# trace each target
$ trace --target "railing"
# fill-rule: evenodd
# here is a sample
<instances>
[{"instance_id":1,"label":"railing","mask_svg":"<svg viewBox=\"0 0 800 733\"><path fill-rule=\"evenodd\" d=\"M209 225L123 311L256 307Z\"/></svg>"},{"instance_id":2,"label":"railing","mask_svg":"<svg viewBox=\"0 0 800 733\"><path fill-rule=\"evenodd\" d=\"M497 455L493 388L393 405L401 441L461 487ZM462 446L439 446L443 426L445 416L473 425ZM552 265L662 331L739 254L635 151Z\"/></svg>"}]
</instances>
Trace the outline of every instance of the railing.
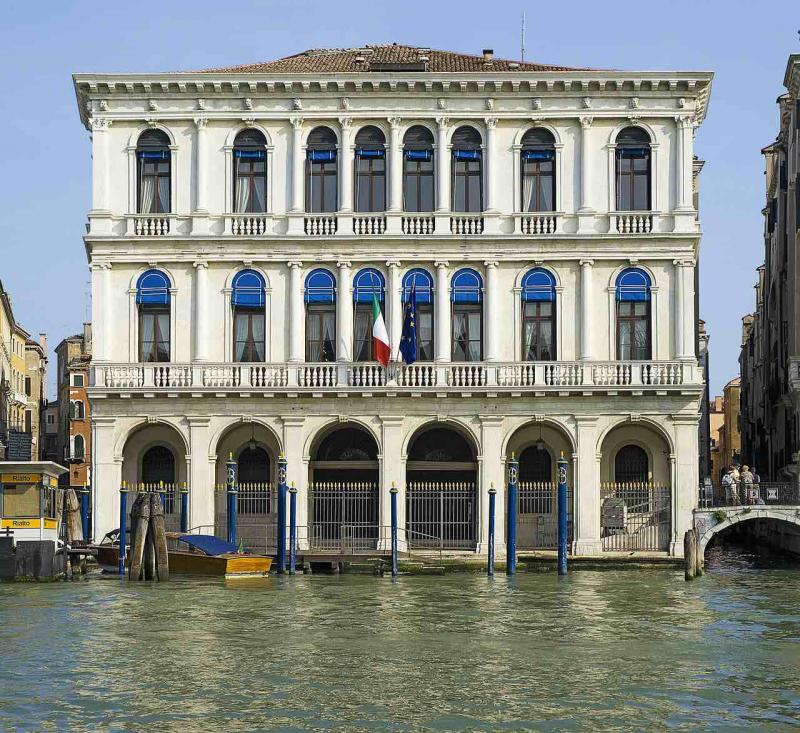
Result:
<instances>
[{"instance_id":1,"label":"railing","mask_svg":"<svg viewBox=\"0 0 800 733\"><path fill-rule=\"evenodd\" d=\"M653 232L654 220L654 214L651 212L616 212L611 214L612 220L611 231L621 234L646 234Z\"/></svg>"},{"instance_id":2,"label":"railing","mask_svg":"<svg viewBox=\"0 0 800 733\"><path fill-rule=\"evenodd\" d=\"M484 229L484 217L481 215L454 215L450 217L450 226L451 234L462 235L479 235L483 233Z\"/></svg>"},{"instance_id":3,"label":"railing","mask_svg":"<svg viewBox=\"0 0 800 733\"><path fill-rule=\"evenodd\" d=\"M366 363L362 364L354 364L348 371L348 382L349 386L358 387L371 387L384 385L386 382L386 371L384 367L378 364Z\"/></svg>"},{"instance_id":4,"label":"railing","mask_svg":"<svg viewBox=\"0 0 800 733\"><path fill-rule=\"evenodd\" d=\"M558 484L550 482L526 482L519 482L517 494L517 548L522 549L557 549ZM568 542L572 542L573 526L573 492L570 486L567 491L567 516Z\"/></svg>"},{"instance_id":5,"label":"railing","mask_svg":"<svg viewBox=\"0 0 800 733\"><path fill-rule=\"evenodd\" d=\"M268 220L265 214L234 214L229 217L231 234L238 236L257 236L265 234L267 231Z\"/></svg>"},{"instance_id":6,"label":"railing","mask_svg":"<svg viewBox=\"0 0 800 733\"><path fill-rule=\"evenodd\" d=\"M259 552L273 551L277 545L275 539L277 523L277 491L273 484L266 482L249 482L236 485L236 522L237 540L241 542L247 550ZM219 483L215 488L215 535L223 539L227 539L228 487Z\"/></svg>"},{"instance_id":7,"label":"railing","mask_svg":"<svg viewBox=\"0 0 800 733\"><path fill-rule=\"evenodd\" d=\"M669 549L671 529L671 487L652 483L631 482L601 484L601 544L603 550L626 551L642 550L649 551L665 551Z\"/></svg>"},{"instance_id":8,"label":"railing","mask_svg":"<svg viewBox=\"0 0 800 733\"><path fill-rule=\"evenodd\" d=\"M705 485L700 487L699 507L705 508L770 505L800 506L800 487L797 483L779 482L762 482L755 483L748 481L741 481L727 484Z\"/></svg>"},{"instance_id":9,"label":"railing","mask_svg":"<svg viewBox=\"0 0 800 733\"><path fill-rule=\"evenodd\" d=\"M447 382L449 386L456 387L479 387L487 384L487 365L479 363L462 363L449 365Z\"/></svg>"},{"instance_id":10,"label":"railing","mask_svg":"<svg viewBox=\"0 0 800 733\"><path fill-rule=\"evenodd\" d=\"M402 217L401 227L404 234L415 235L427 235L435 233L435 216L432 214L407 214Z\"/></svg>"},{"instance_id":11,"label":"railing","mask_svg":"<svg viewBox=\"0 0 800 733\"><path fill-rule=\"evenodd\" d=\"M475 550L477 539L478 497L474 482L433 482L411 482L407 484L406 494L407 540L410 549L417 548Z\"/></svg>"},{"instance_id":12,"label":"railing","mask_svg":"<svg viewBox=\"0 0 800 733\"><path fill-rule=\"evenodd\" d=\"M133 222L134 226L134 234L137 236L162 236L170 234L170 215L136 215Z\"/></svg>"},{"instance_id":13,"label":"railing","mask_svg":"<svg viewBox=\"0 0 800 733\"><path fill-rule=\"evenodd\" d=\"M433 364L427 363L416 363L409 365L398 365L396 369L396 381L398 386L409 387L432 387L437 385L437 369Z\"/></svg>"},{"instance_id":14,"label":"railing","mask_svg":"<svg viewBox=\"0 0 800 733\"><path fill-rule=\"evenodd\" d=\"M333 363L323 363L317 364L310 363L298 366L298 387L318 388L333 387L338 386L338 372L337 365Z\"/></svg>"},{"instance_id":15,"label":"railing","mask_svg":"<svg viewBox=\"0 0 800 733\"><path fill-rule=\"evenodd\" d=\"M370 482L322 482L309 485L309 545L311 549L345 551L377 549L378 531L379 501L377 485Z\"/></svg>"},{"instance_id":16,"label":"railing","mask_svg":"<svg viewBox=\"0 0 800 733\"><path fill-rule=\"evenodd\" d=\"M353 233L359 235L372 235L383 234L386 229L386 217L382 214L371 214L367 215L355 215L353 218Z\"/></svg>"},{"instance_id":17,"label":"railing","mask_svg":"<svg viewBox=\"0 0 800 733\"><path fill-rule=\"evenodd\" d=\"M558 225L558 216L554 213L524 213L517 216L519 232L526 235L547 235L556 233Z\"/></svg>"},{"instance_id":18,"label":"railing","mask_svg":"<svg viewBox=\"0 0 800 733\"><path fill-rule=\"evenodd\" d=\"M309 215L304 217L304 234L314 236L326 236L336 234L338 227L337 217L334 215L323 215L313 216Z\"/></svg>"}]
</instances>

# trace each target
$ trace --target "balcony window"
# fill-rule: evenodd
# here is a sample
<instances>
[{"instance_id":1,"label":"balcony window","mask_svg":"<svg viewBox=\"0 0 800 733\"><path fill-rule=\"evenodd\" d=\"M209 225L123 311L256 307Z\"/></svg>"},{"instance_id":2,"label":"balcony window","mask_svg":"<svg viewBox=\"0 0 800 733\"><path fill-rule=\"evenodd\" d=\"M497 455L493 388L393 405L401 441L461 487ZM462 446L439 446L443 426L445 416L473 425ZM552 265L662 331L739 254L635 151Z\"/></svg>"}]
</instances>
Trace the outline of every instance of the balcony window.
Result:
<instances>
[{"instance_id":1,"label":"balcony window","mask_svg":"<svg viewBox=\"0 0 800 733\"><path fill-rule=\"evenodd\" d=\"M452 151L452 210L456 212L479 213L483 208L483 185L481 137L475 128L465 126L459 128L454 132L451 143Z\"/></svg>"},{"instance_id":2,"label":"balcony window","mask_svg":"<svg viewBox=\"0 0 800 733\"><path fill-rule=\"evenodd\" d=\"M356 273L353 282L354 318L354 362L375 361L374 342L372 335L373 317L373 298L377 299L382 314L384 309L385 280L381 272L373 268L366 268Z\"/></svg>"},{"instance_id":3,"label":"balcony window","mask_svg":"<svg viewBox=\"0 0 800 733\"><path fill-rule=\"evenodd\" d=\"M260 131L253 129L247 129L240 132L235 138L233 155L234 173L234 212L239 213L262 213L266 211L267 164L266 153L266 139Z\"/></svg>"},{"instance_id":4,"label":"balcony window","mask_svg":"<svg viewBox=\"0 0 800 733\"><path fill-rule=\"evenodd\" d=\"M521 163L521 189L522 193L521 212L555 212L555 141L551 132L543 128L535 128L525 133L522 140L522 148L520 153Z\"/></svg>"},{"instance_id":5,"label":"balcony window","mask_svg":"<svg viewBox=\"0 0 800 733\"><path fill-rule=\"evenodd\" d=\"M408 302L413 288L415 293L416 309L416 338L417 346L416 361L434 361L434 315L433 292L433 280L429 272L423 269L416 268L411 270L404 276L402 286L402 301L404 305Z\"/></svg>"},{"instance_id":6,"label":"balcony window","mask_svg":"<svg viewBox=\"0 0 800 733\"><path fill-rule=\"evenodd\" d=\"M158 270L149 270L141 275L137 283L136 303L138 307L139 329L139 361L144 362L168 362L170 358L170 280L164 273Z\"/></svg>"},{"instance_id":7,"label":"balcony window","mask_svg":"<svg viewBox=\"0 0 800 733\"><path fill-rule=\"evenodd\" d=\"M649 360L651 356L651 281L646 272L637 268L631 268L623 271L618 277L616 283L617 319L617 358L623 360Z\"/></svg>"},{"instance_id":8,"label":"balcony window","mask_svg":"<svg viewBox=\"0 0 800 733\"><path fill-rule=\"evenodd\" d=\"M235 362L263 362L265 357L265 280L259 273L253 270L243 270L234 277L231 298L233 313L234 330L233 357Z\"/></svg>"},{"instance_id":9,"label":"balcony window","mask_svg":"<svg viewBox=\"0 0 800 733\"><path fill-rule=\"evenodd\" d=\"M480 361L482 357L482 312L483 288L481 275L471 269L462 269L455 273L451 282L452 316L452 346L451 351L452 361L461 362Z\"/></svg>"},{"instance_id":10,"label":"balcony window","mask_svg":"<svg viewBox=\"0 0 800 733\"><path fill-rule=\"evenodd\" d=\"M310 213L322 213L335 212L338 207L338 176L337 153L337 139L335 133L328 127L317 127L310 132L307 142L306 198L306 211Z\"/></svg>"},{"instance_id":11,"label":"balcony window","mask_svg":"<svg viewBox=\"0 0 800 733\"><path fill-rule=\"evenodd\" d=\"M144 131L139 138L136 151L138 172L138 213L145 214L169 213L171 209L171 155L169 139L164 131L155 129Z\"/></svg>"},{"instance_id":12,"label":"balcony window","mask_svg":"<svg viewBox=\"0 0 800 733\"><path fill-rule=\"evenodd\" d=\"M555 323L555 280L551 273L541 268L537 268L530 271L523 277L521 298L522 302L522 354L525 361L548 361L556 359Z\"/></svg>"},{"instance_id":13,"label":"balcony window","mask_svg":"<svg viewBox=\"0 0 800 733\"><path fill-rule=\"evenodd\" d=\"M355 192L354 196L356 212L381 212L386 210L386 171L385 138L383 132L375 126L367 126L358 131L355 138L354 179Z\"/></svg>"},{"instance_id":14,"label":"balcony window","mask_svg":"<svg viewBox=\"0 0 800 733\"><path fill-rule=\"evenodd\" d=\"M83 460L85 456L85 441L82 435L75 435L73 438L73 449L72 458L79 460Z\"/></svg>"},{"instance_id":15,"label":"balcony window","mask_svg":"<svg viewBox=\"0 0 800 733\"><path fill-rule=\"evenodd\" d=\"M651 211L651 141L647 132L640 127L627 127L619 133L616 140L616 203L618 211Z\"/></svg>"},{"instance_id":16,"label":"balcony window","mask_svg":"<svg viewBox=\"0 0 800 733\"><path fill-rule=\"evenodd\" d=\"M307 362L332 362L336 360L335 344L336 340L336 281L334 276L330 271L323 269L318 269L313 271L307 276L305 284L306 322L306 352L305 357Z\"/></svg>"},{"instance_id":17,"label":"balcony window","mask_svg":"<svg viewBox=\"0 0 800 733\"><path fill-rule=\"evenodd\" d=\"M432 212L435 208L433 133L426 127L417 125L410 128L404 136L403 167L403 209L407 212Z\"/></svg>"}]
</instances>

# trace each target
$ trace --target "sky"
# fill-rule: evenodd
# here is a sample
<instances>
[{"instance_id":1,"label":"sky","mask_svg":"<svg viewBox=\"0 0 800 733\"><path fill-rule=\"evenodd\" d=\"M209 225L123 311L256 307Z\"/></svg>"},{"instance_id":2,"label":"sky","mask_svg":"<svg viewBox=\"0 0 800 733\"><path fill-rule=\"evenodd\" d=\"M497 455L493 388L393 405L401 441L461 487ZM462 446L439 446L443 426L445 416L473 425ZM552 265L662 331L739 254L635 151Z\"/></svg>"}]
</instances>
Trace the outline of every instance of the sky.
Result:
<instances>
[{"instance_id":1,"label":"sky","mask_svg":"<svg viewBox=\"0 0 800 733\"><path fill-rule=\"evenodd\" d=\"M777 135L777 105L788 55L799 52L800 5L799 1L681 0L657 3L574 0L570 3L496 0L490 4L473 0L336 0L215 0L170 1L144 6L123 2L50 0L44 3L5 0L0 7L0 139L5 140L0 181L0 278L12 297L17 320L31 333L46 332L52 349L63 337L80 331L89 314L89 274L82 240L91 193L89 137L79 120L71 76L74 72L137 72L199 69L274 59L310 48L355 46L394 42L479 54L483 48L493 48L497 57L519 58L521 14L527 13L526 60L569 66L637 70L709 70L715 72L708 117L697 135L695 151L707 164L701 175L701 312L709 332L712 395L737 373L742 316L754 309L755 269L763 259L764 162L759 151ZM54 392L55 356L51 352L50 383Z\"/></svg>"}]
</instances>

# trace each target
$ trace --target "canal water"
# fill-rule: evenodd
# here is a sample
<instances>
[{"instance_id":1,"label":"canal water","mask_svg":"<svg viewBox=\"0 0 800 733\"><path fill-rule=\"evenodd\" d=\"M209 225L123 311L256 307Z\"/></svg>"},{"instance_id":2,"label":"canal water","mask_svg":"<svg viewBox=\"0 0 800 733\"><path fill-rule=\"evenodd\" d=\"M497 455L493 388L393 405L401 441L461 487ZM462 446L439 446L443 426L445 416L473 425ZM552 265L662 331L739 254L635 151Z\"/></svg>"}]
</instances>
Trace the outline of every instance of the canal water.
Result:
<instances>
[{"instance_id":1,"label":"canal water","mask_svg":"<svg viewBox=\"0 0 800 733\"><path fill-rule=\"evenodd\" d=\"M800 725L800 571L715 547L708 575L688 584L679 572L660 570L573 571L565 580L550 572L520 574L516 578L457 575L435 577L303 576L237 581L185 579L162 584L130 584L99 575L71 583L0 585L0 729L72 731L407 731L788 730Z\"/></svg>"}]
</instances>

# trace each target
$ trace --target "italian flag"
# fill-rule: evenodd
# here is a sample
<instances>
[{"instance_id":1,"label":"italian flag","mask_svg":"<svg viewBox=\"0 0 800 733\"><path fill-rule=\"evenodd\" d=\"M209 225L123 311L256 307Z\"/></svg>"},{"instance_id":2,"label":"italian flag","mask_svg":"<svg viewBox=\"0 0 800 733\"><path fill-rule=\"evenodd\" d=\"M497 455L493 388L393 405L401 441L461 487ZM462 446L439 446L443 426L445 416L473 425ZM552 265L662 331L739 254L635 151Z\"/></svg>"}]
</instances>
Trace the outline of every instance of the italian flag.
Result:
<instances>
[{"instance_id":1,"label":"italian flag","mask_svg":"<svg viewBox=\"0 0 800 733\"><path fill-rule=\"evenodd\" d=\"M373 321L372 332L374 344L373 345L375 357L384 367L388 366L390 358L390 346L389 339L385 323L377 297L373 294Z\"/></svg>"}]
</instances>

